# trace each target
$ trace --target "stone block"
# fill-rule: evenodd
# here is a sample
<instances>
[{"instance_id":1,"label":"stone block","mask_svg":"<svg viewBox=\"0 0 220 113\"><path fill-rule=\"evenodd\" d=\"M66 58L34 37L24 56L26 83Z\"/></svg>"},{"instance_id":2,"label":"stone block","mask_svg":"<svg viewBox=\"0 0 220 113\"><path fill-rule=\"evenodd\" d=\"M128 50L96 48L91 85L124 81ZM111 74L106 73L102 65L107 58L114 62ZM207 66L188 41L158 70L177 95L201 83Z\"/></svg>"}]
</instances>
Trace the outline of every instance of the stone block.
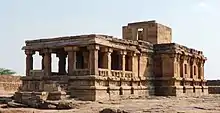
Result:
<instances>
[{"instance_id":1,"label":"stone block","mask_svg":"<svg viewBox=\"0 0 220 113\"><path fill-rule=\"evenodd\" d=\"M48 95L47 100L62 100L66 98L66 92L60 91L56 91L52 92L49 92Z\"/></svg>"},{"instance_id":2,"label":"stone block","mask_svg":"<svg viewBox=\"0 0 220 113\"><path fill-rule=\"evenodd\" d=\"M73 89L70 91L70 95L72 98L76 98L80 100L93 101L97 100L96 99L96 93L95 89Z\"/></svg>"}]
</instances>

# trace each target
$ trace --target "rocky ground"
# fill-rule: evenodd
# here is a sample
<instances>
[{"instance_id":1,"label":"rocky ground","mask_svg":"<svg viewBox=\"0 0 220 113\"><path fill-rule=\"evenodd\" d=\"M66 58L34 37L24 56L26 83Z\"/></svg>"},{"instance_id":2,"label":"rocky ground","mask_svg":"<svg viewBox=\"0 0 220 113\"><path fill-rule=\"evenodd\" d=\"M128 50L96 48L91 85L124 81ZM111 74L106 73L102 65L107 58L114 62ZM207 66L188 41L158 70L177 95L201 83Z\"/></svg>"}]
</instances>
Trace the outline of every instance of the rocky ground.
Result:
<instances>
[{"instance_id":1,"label":"rocky ground","mask_svg":"<svg viewBox=\"0 0 220 113\"><path fill-rule=\"evenodd\" d=\"M75 104L75 109L65 110L42 110L30 108L0 108L0 113L98 113L105 108L118 109L127 111L123 113L156 113L154 112L161 113L220 113L220 95L209 95L211 96L201 97L189 97L191 98L183 97L154 97L156 96L145 98L147 99L134 99L115 101L100 102L80 101L76 101L72 102ZM2 103L1 106L5 106ZM104 113L108 113L110 112L106 112Z\"/></svg>"}]
</instances>

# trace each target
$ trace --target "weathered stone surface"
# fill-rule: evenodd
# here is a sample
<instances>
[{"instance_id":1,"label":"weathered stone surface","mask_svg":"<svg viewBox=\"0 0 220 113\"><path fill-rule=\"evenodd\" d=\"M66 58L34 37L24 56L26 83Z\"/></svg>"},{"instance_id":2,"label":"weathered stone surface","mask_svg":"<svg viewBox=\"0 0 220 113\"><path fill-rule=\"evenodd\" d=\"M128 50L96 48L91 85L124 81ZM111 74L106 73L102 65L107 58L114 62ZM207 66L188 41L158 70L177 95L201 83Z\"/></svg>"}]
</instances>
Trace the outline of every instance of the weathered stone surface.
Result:
<instances>
[{"instance_id":1,"label":"weathered stone surface","mask_svg":"<svg viewBox=\"0 0 220 113\"><path fill-rule=\"evenodd\" d=\"M12 93L12 94L19 89L20 85L21 85L20 76L5 75L1 75L0 78L0 94L4 95L5 94Z\"/></svg>"}]
</instances>

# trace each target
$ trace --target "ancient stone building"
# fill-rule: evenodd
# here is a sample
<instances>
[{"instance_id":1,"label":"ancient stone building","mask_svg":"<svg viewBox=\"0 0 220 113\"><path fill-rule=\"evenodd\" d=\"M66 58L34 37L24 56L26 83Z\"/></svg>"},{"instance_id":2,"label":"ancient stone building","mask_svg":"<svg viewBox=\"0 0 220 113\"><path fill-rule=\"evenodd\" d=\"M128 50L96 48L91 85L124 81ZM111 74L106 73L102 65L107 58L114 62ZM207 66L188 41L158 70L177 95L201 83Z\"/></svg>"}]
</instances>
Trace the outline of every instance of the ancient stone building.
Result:
<instances>
[{"instance_id":1,"label":"ancient stone building","mask_svg":"<svg viewBox=\"0 0 220 113\"><path fill-rule=\"evenodd\" d=\"M21 78L22 80L22 85L18 92L16 92L15 97L17 101L21 101L33 95L45 99L55 100L68 97L73 98L78 98L84 100L103 100L133 97L144 97L150 95L179 96L191 96L208 95L208 89L206 85L206 80L204 80L204 64L206 60L202 52L172 42L172 35L171 28L155 22L156 21L145 21L143 22L130 23L122 28L123 39L115 38L111 36L90 34L92 35L85 35L33 40L26 41L26 44L23 48L26 55L26 76ZM33 70L33 56L37 51L42 57L42 70ZM51 72L51 55L52 53L57 55L59 59L59 72Z\"/></svg>"}]
</instances>

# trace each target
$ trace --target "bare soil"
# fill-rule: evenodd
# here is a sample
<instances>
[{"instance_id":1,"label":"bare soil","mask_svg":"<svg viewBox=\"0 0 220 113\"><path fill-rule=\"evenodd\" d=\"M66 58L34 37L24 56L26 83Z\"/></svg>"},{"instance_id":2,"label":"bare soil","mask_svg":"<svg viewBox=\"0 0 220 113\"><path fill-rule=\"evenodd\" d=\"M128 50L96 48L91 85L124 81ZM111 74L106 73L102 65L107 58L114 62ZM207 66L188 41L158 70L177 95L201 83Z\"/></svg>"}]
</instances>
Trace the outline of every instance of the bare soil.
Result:
<instances>
[{"instance_id":1,"label":"bare soil","mask_svg":"<svg viewBox=\"0 0 220 113\"><path fill-rule=\"evenodd\" d=\"M149 97L145 99L133 99L114 101L105 101L101 102L101 101L97 102L83 101L76 101L76 109L66 110L42 110L30 108L0 108L0 113L99 113L102 109L107 108L119 109L124 110L130 113L220 113L220 95L209 95L211 96L199 97L157 97L155 96Z\"/></svg>"}]
</instances>

